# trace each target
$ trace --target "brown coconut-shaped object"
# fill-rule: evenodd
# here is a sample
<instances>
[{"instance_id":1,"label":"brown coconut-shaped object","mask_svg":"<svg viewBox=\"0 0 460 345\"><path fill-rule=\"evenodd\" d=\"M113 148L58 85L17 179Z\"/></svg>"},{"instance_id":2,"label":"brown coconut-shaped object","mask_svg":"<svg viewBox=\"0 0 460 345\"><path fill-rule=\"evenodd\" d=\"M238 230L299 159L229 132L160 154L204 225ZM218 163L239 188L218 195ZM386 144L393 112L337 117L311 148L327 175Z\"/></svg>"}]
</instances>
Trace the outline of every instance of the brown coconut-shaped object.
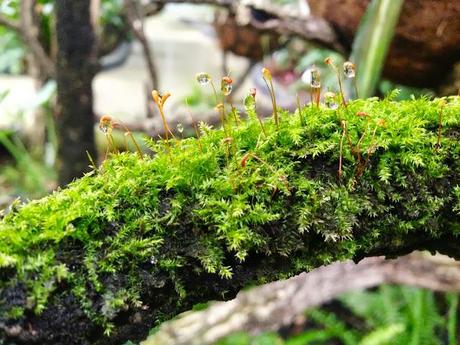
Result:
<instances>
[{"instance_id":1,"label":"brown coconut-shaped object","mask_svg":"<svg viewBox=\"0 0 460 345\"><path fill-rule=\"evenodd\" d=\"M395 82L421 87L434 87L442 83L453 69L453 65L460 60L460 0L405 0L400 18L384 69L384 76ZM350 49L360 21L371 0L308 0L313 15L325 18L335 29L342 43Z\"/></svg>"},{"instance_id":2,"label":"brown coconut-shaped object","mask_svg":"<svg viewBox=\"0 0 460 345\"><path fill-rule=\"evenodd\" d=\"M214 24L216 32L220 42L221 47L224 51L231 52L239 56L246 57L252 60L261 60L265 54L269 53L279 47L279 39L280 35L272 31L259 29L250 24L242 24L238 22L234 14L224 11L218 11L216 15Z\"/></svg>"}]
</instances>

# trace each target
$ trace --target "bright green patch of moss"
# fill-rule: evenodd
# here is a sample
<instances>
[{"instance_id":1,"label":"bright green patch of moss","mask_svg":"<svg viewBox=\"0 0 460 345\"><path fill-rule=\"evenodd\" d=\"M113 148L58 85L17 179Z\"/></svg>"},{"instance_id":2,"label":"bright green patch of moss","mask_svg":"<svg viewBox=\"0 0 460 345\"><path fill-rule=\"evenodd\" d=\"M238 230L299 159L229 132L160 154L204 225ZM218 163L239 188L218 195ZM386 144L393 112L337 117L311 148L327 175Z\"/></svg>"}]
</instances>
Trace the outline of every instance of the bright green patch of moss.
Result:
<instances>
[{"instance_id":1,"label":"bright green patch of moss","mask_svg":"<svg viewBox=\"0 0 460 345\"><path fill-rule=\"evenodd\" d=\"M53 294L66 289L72 292L91 319L111 330L111 322L120 311L146 307L150 302L144 298L146 291L172 286L170 305L180 304L203 290L219 290L219 280L229 280L236 287L287 277L295 273L335 261L370 253L376 249L403 245L408 237L439 238L446 234L456 236L460 230L458 213L460 209L459 165L460 102L457 96L448 99L443 111L442 147L436 149L440 102L421 99L399 102L373 99L353 101L337 111L323 108L307 107L294 114L280 111L279 132L271 119L264 123L267 136L262 132L250 98L246 102L249 119L236 125L230 115L226 138L223 130L214 130L202 123L200 142L193 138L169 143L150 142L155 157L142 159L127 153L111 156L100 168L50 196L13 209L0 223L0 293L20 286L26 291L27 303L23 305L0 299L0 313L18 318L24 308L40 313L46 308ZM191 289L190 280L204 275L217 277L208 285ZM338 169L343 126L344 120L347 132L343 142L343 173L339 180ZM159 309L156 318L171 316L171 308ZM238 279L236 272L246 272L244 278Z\"/></svg>"}]
</instances>

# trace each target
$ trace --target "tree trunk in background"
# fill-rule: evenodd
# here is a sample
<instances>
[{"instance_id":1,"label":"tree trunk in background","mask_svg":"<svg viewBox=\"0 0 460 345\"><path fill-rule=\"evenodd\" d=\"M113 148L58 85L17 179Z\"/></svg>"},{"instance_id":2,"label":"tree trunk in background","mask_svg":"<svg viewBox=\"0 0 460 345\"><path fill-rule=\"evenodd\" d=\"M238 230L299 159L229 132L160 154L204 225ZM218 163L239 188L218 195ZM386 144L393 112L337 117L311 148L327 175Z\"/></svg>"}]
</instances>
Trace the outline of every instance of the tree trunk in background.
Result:
<instances>
[{"instance_id":1,"label":"tree trunk in background","mask_svg":"<svg viewBox=\"0 0 460 345\"><path fill-rule=\"evenodd\" d=\"M94 120L92 82L95 72L96 62L94 29L91 22L90 9L90 0L56 0L56 27L58 47L56 76L57 82L58 103L56 120L57 124L59 144L58 157L59 184L63 185L68 183L88 170L89 163L86 151L95 158Z\"/></svg>"}]
</instances>

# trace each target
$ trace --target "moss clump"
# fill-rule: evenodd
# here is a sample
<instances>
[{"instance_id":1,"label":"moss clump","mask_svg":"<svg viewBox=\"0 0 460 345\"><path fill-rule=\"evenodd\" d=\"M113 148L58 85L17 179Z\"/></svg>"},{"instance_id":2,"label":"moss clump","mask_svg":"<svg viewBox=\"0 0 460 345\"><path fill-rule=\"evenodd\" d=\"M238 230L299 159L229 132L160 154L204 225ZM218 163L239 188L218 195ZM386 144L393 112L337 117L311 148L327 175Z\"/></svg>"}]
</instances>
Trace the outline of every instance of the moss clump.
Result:
<instances>
[{"instance_id":1,"label":"moss clump","mask_svg":"<svg viewBox=\"0 0 460 345\"><path fill-rule=\"evenodd\" d=\"M262 131L250 96L246 101L248 120L235 125L233 116L229 116L226 130L214 130L201 123L201 139L171 140L169 144L150 142L155 157L140 159L134 154L113 155L97 170L46 198L13 208L0 222L0 339L17 343L76 344L117 344L127 339L141 339L154 324L202 300L232 297L241 287L286 277L333 261L375 254L404 252L416 248L438 249L452 254L458 246L460 199L460 102L457 96L447 99L443 111L442 147L436 147L440 102L421 99L400 102L372 99L354 101L337 110L307 107L293 114L279 110L279 131L271 119L264 123L265 135ZM342 175L338 177L339 156L343 156ZM20 326L21 332L13 332L14 326ZM97 335L104 330L109 337Z\"/></svg>"}]
</instances>

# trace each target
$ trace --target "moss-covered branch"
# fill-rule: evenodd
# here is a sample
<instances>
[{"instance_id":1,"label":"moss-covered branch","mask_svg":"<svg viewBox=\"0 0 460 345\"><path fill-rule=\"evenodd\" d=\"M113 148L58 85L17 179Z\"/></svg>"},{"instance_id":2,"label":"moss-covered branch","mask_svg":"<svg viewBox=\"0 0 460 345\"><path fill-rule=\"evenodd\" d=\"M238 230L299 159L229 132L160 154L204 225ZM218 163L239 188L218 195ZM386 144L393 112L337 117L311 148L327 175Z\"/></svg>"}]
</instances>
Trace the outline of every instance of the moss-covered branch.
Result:
<instances>
[{"instance_id":1,"label":"moss-covered branch","mask_svg":"<svg viewBox=\"0 0 460 345\"><path fill-rule=\"evenodd\" d=\"M151 143L156 157L140 159L135 154L121 154L110 157L101 168L44 199L13 207L0 223L0 339L18 344L119 344L128 339L144 339L150 327L202 301L232 298L242 287L288 277L334 261L380 254L397 255L416 249L436 250L458 257L459 240L460 180L460 100L453 96L443 105L441 146L437 147L440 103L423 99L400 102L357 99L338 111L310 106L295 114L279 111L279 131L271 120L264 123L265 135L255 114L251 98L247 99L248 120L237 125L229 122L225 131L213 130L202 124L200 139ZM338 174L340 156L342 160L341 178Z\"/></svg>"}]
</instances>

